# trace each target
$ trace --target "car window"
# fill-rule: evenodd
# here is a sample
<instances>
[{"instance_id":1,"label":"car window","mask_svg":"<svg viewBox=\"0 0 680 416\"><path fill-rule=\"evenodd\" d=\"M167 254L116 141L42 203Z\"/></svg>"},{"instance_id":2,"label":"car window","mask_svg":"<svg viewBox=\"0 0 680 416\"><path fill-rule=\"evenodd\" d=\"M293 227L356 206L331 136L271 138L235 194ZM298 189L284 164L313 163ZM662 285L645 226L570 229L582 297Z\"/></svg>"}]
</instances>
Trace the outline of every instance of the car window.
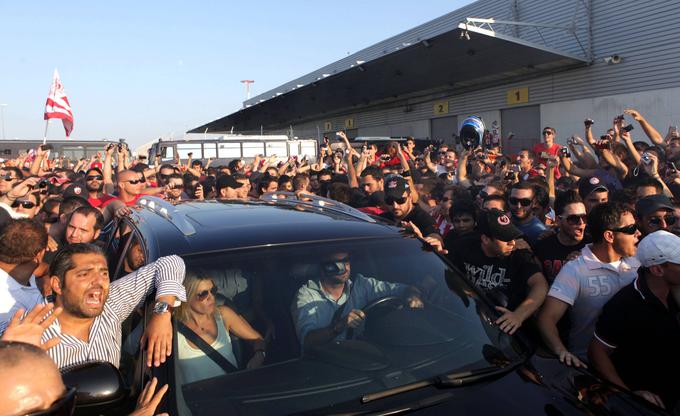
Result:
<instances>
[{"instance_id":1,"label":"car window","mask_svg":"<svg viewBox=\"0 0 680 416\"><path fill-rule=\"evenodd\" d=\"M221 323L240 318L266 341L266 359L255 368L247 368L257 354L250 342L235 337L228 322L224 325L221 338L215 322L212 337L207 337L217 351L234 364L232 371L225 370L180 335L175 337L176 345L173 356L175 372L175 395L180 414L198 414L209 409L237 409L244 413L294 413L318 409L341 401L358 400L361 395L451 372L488 367L499 360L517 361L523 352L523 346L497 329L491 322L492 312L459 273L413 238L333 242L187 256L187 282L196 287L187 289L185 316L175 315L175 321L187 322L199 332L205 329L202 325L219 321L211 308L231 311ZM347 316L351 309L360 309L367 315L362 324L351 331L323 332L336 320ZM332 296L326 288L342 288ZM332 286L338 279L350 282Z\"/></svg>"}]
</instances>

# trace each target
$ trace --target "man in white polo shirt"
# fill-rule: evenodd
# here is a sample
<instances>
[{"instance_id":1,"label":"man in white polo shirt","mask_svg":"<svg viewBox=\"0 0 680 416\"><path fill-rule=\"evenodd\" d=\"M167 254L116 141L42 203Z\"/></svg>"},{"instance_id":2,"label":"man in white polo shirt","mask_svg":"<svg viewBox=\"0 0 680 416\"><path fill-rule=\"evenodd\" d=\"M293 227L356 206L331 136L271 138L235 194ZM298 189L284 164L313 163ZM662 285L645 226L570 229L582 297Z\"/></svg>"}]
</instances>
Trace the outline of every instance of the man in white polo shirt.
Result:
<instances>
[{"instance_id":1,"label":"man in white polo shirt","mask_svg":"<svg viewBox=\"0 0 680 416\"><path fill-rule=\"evenodd\" d=\"M0 229L0 333L4 332L5 327L19 308L23 308L27 311L32 309L43 300L42 294L36 285L34 272L41 265L47 244L47 232L43 226L29 219L11 220Z\"/></svg>"},{"instance_id":2,"label":"man in white polo shirt","mask_svg":"<svg viewBox=\"0 0 680 416\"><path fill-rule=\"evenodd\" d=\"M587 355L587 349L594 332L595 324L603 306L623 287L629 284L635 279L640 262L635 258L637 241L640 235L632 211L623 205L614 203L604 203L594 207L588 215L588 226L591 233L593 243L584 247L580 256L564 265L555 279L551 287L538 319L539 329L546 344L565 364L578 367L583 366ZM560 338L557 323L569 309L571 327L568 338L568 348Z\"/></svg>"}]
</instances>

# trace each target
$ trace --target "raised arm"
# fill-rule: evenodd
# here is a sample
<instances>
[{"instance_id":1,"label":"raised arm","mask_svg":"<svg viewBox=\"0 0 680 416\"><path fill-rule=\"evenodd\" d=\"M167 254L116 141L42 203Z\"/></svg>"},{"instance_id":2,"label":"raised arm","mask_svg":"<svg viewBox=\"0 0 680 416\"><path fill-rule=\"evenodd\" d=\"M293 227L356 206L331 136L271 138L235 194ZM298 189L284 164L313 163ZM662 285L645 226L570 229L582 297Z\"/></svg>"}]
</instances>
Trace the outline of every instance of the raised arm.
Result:
<instances>
[{"instance_id":1,"label":"raised arm","mask_svg":"<svg viewBox=\"0 0 680 416\"><path fill-rule=\"evenodd\" d=\"M624 109L624 113L629 115L633 117L640 125L645 133L652 142L657 145L664 146L663 138L659 132L636 110L630 108L625 110Z\"/></svg>"}]
</instances>

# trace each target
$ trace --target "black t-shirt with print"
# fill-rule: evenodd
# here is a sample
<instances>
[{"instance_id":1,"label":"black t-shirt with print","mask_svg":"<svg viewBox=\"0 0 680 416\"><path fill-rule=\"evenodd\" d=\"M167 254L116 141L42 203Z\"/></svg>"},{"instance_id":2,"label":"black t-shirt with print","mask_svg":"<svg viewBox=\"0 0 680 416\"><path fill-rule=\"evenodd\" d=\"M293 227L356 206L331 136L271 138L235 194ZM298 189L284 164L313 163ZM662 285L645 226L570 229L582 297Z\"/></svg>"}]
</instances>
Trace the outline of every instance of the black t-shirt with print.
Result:
<instances>
[{"instance_id":1,"label":"black t-shirt with print","mask_svg":"<svg viewBox=\"0 0 680 416\"><path fill-rule=\"evenodd\" d=\"M446 247L448 251L447 257L464 273L471 282L483 291L497 290L507 297L507 307L513 311L526 297L528 292L527 280L533 275L541 272L541 268L533 258L531 252L525 249L515 249L509 256L501 257L487 257L481 248L481 239L480 234L476 232L455 240L447 240L451 243Z\"/></svg>"},{"instance_id":2,"label":"black t-shirt with print","mask_svg":"<svg viewBox=\"0 0 680 416\"><path fill-rule=\"evenodd\" d=\"M554 234L538 241L533 248L534 253L540 262L545 276L549 283L552 283L559 272L565 261L570 254L576 251L580 251L588 242L589 238L585 238L579 243L572 246L566 246L559 241L557 234Z\"/></svg>"}]
</instances>

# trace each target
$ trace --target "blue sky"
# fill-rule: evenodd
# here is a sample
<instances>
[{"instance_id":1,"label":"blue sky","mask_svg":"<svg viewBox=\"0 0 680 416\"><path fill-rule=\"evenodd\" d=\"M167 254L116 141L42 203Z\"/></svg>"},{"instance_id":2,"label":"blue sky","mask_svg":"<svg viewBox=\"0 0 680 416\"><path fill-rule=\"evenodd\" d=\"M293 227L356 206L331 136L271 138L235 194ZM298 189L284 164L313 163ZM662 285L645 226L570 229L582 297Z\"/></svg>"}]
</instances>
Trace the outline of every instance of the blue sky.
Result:
<instances>
[{"instance_id":1,"label":"blue sky","mask_svg":"<svg viewBox=\"0 0 680 416\"><path fill-rule=\"evenodd\" d=\"M74 112L75 126L72 137L78 139L127 138L131 144L138 145L162 136L181 137L184 131L238 110L246 94L241 79L254 79L254 96L377 42L454 10L472 1L454 0L430 0L423 2L396 0L317 2L299 0L234 2L226 1L127 1L105 2L79 1L45 2L4 0L0 2L0 101L9 105L4 110L6 138L42 139L44 105L54 68L58 69ZM60 123L51 121L49 138L60 139L65 135Z\"/></svg>"}]
</instances>

